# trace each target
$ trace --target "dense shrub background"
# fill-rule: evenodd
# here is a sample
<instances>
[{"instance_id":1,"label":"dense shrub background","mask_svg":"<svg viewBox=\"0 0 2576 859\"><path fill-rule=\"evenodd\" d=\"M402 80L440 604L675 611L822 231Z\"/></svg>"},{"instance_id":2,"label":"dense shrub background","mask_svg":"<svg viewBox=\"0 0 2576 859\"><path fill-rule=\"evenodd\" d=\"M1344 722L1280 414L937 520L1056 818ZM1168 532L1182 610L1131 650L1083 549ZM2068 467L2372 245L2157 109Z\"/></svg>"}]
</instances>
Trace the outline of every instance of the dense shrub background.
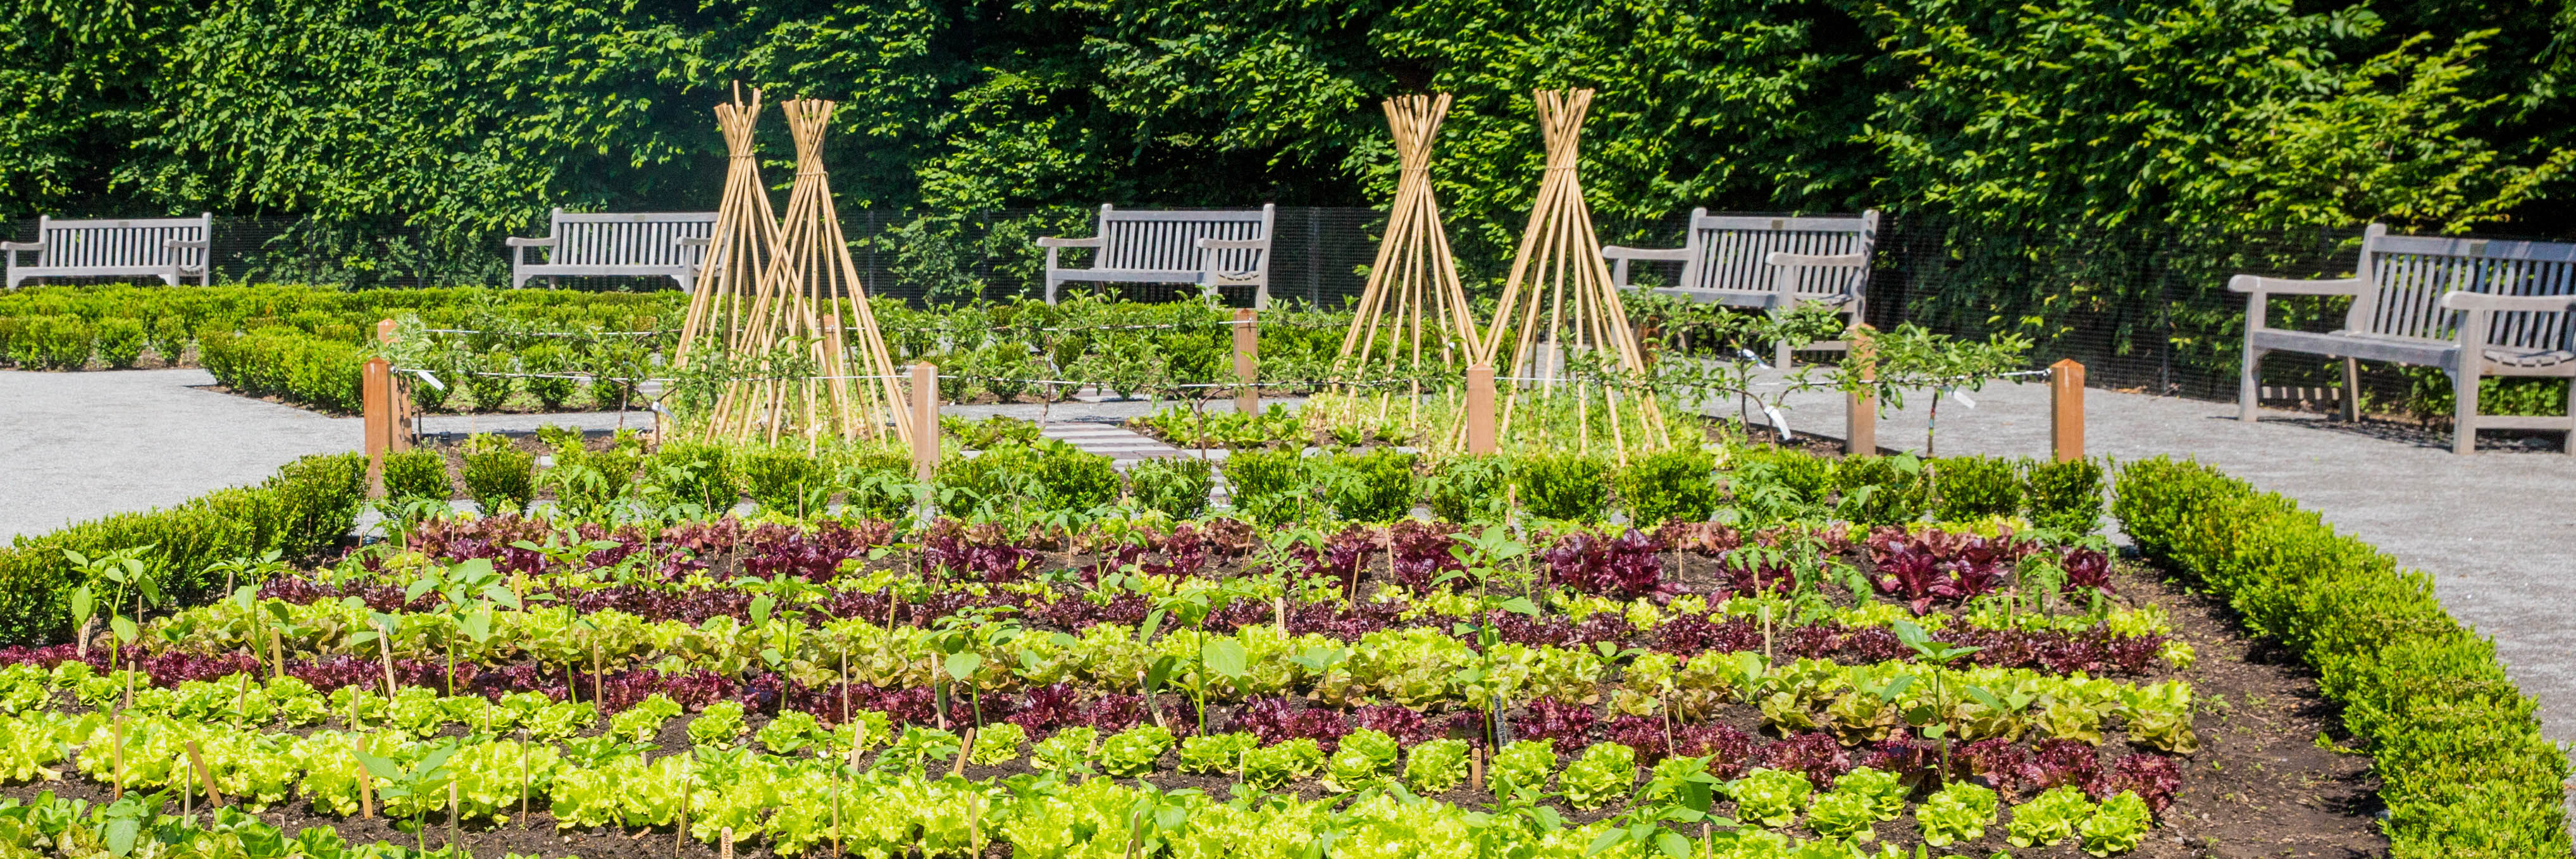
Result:
<instances>
[{"instance_id":1,"label":"dense shrub background","mask_svg":"<svg viewBox=\"0 0 2576 859\"><path fill-rule=\"evenodd\" d=\"M1318 5L1292 2L897 0L590 4L556 0L290 0L232 5L191 0L0 1L0 214L196 212L316 216L328 223L405 222L484 237L537 221L550 206L650 210L709 205L724 171L708 110L731 81L840 102L831 167L845 206L930 212L902 228L913 239L956 233L967 213L1000 207L1203 204L1348 205L1385 202L1394 166L1376 102L1388 94L1437 90L1458 94L1434 177L1471 258L1506 253L1540 166L1527 91L1572 83L1602 90L1586 133L1586 181L1605 217L1659 216L1700 205L1737 210L1959 209L1994 222L2110 229L2157 222L2347 226L2377 215L2442 226L2491 219L2559 180L2529 171L2571 140L2569 83L2576 69L2563 4L2232 0L1962 4L1938 0L1632 0L1511 4L1410 0ZM763 126L773 163L790 152L775 112ZM327 229L297 241L333 247Z\"/></svg>"}]
</instances>

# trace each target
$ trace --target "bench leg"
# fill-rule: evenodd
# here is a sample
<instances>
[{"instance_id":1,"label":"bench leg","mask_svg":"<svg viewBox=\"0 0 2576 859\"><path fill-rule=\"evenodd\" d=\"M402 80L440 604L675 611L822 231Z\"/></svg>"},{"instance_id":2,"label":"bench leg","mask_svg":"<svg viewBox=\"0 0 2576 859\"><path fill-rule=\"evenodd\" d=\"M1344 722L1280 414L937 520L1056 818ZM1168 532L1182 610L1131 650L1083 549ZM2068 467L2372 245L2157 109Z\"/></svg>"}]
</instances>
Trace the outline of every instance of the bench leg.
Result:
<instances>
[{"instance_id":1,"label":"bench leg","mask_svg":"<svg viewBox=\"0 0 2576 859\"><path fill-rule=\"evenodd\" d=\"M2474 453L2475 447L2477 418L2479 411L2479 375L2473 367L2453 372L2455 394L2455 423L2453 448L2455 454L2466 455Z\"/></svg>"},{"instance_id":2,"label":"bench leg","mask_svg":"<svg viewBox=\"0 0 2576 859\"><path fill-rule=\"evenodd\" d=\"M2263 352L2251 347L2249 342L2243 353L2240 363L2240 375L2239 420L2246 422L2257 421L2257 405L2259 397L2259 369Z\"/></svg>"},{"instance_id":3,"label":"bench leg","mask_svg":"<svg viewBox=\"0 0 2576 859\"><path fill-rule=\"evenodd\" d=\"M2346 422L2356 422L2360 421L2359 401L2360 387L2357 358L2343 358L2343 376L2342 419Z\"/></svg>"},{"instance_id":4,"label":"bench leg","mask_svg":"<svg viewBox=\"0 0 2576 859\"><path fill-rule=\"evenodd\" d=\"M2576 455L2576 377L2569 377L2568 382L2568 389L2567 400L2569 420L2569 431L2562 447L2562 452L2571 455Z\"/></svg>"}]
</instances>

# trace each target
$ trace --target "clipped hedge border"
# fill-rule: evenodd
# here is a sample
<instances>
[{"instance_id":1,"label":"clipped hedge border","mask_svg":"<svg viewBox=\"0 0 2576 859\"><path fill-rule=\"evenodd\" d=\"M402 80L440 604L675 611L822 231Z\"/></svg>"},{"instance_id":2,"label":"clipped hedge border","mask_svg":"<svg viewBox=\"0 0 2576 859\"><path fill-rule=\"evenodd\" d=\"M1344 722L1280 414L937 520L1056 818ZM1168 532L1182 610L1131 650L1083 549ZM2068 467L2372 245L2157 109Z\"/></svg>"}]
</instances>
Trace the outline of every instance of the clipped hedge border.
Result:
<instances>
[{"instance_id":1,"label":"clipped hedge border","mask_svg":"<svg viewBox=\"0 0 2576 859\"><path fill-rule=\"evenodd\" d=\"M2318 514L2200 463L2157 458L2129 464L2118 474L2113 511L2144 555L2194 578L2230 603L2251 630L2281 642L2319 670L2322 692L2342 706L2346 729L2369 744L2389 815L2383 824L2394 857L2568 857L2572 849L2562 803L2570 768L2565 750L2542 737L2533 702L2509 680L2489 641L2451 617L2433 596L2430 579L2355 537L2336 533Z\"/></svg>"},{"instance_id":2,"label":"clipped hedge border","mask_svg":"<svg viewBox=\"0 0 2576 859\"><path fill-rule=\"evenodd\" d=\"M287 464L261 485L218 490L166 509L111 515L40 535L22 535L0 551L0 645L69 639L68 593L81 582L63 553L67 549L90 555L131 546L155 545L148 559L168 596L182 602L200 601L223 585L219 577L208 574L207 566L223 560L257 557L273 549L292 559L315 556L352 530L365 490L366 460L358 453L311 455Z\"/></svg>"}]
</instances>

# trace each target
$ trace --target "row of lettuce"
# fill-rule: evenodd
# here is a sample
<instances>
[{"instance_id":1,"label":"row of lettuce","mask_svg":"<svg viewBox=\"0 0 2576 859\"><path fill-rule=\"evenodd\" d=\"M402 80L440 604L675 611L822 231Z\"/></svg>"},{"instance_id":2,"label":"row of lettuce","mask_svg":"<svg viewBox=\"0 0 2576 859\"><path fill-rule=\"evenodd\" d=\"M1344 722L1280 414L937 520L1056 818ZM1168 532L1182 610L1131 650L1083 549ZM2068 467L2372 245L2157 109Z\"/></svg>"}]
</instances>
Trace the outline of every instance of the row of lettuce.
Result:
<instances>
[{"instance_id":1,"label":"row of lettuce","mask_svg":"<svg viewBox=\"0 0 2576 859\"><path fill-rule=\"evenodd\" d=\"M2045 529L2079 535L2097 529L2102 511L2103 466L2091 460L2056 462L1982 456L1923 459L1909 456L1825 458L1756 445L1670 450L1627 460L1561 451L1431 457L1386 447L1336 451L1286 448L1239 450L1220 462L1192 457L1148 459L1119 470L1111 458L1038 436L1032 424L999 418L951 425L944 455L929 486L918 484L908 452L890 445L816 449L795 445L670 443L648 452L639 434L619 433L603 443L571 429L540 429L534 448L494 434L470 438L454 452L418 448L388 458L385 488L397 502L471 500L483 511L526 511L540 498L579 518L615 519L643 509L723 514L747 500L761 510L795 517L838 511L880 519L905 517L927 496L941 512L963 518L1031 520L1053 513L1155 512L1175 522L1219 511L1267 526L1301 522L1386 522L1413 517L1418 506L1449 522L1488 522L1520 517L1573 522L1625 521L1642 529L1670 521L1788 522L1834 519L1868 526L2020 516Z\"/></svg>"}]
</instances>

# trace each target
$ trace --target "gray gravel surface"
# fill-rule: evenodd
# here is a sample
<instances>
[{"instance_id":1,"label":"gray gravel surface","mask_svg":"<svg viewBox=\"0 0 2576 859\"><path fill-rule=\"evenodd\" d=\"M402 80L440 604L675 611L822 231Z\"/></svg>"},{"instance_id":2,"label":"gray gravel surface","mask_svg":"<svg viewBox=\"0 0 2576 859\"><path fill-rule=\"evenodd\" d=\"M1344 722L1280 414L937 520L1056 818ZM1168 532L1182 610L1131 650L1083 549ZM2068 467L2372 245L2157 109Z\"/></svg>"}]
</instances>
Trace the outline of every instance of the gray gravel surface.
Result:
<instances>
[{"instance_id":1,"label":"gray gravel surface","mask_svg":"<svg viewBox=\"0 0 2576 859\"><path fill-rule=\"evenodd\" d=\"M354 449L361 435L360 419L326 417L299 409L197 388L214 382L203 369L61 373L0 371L0 470L0 536L39 533L103 515L175 504L213 489L261 482L286 462L307 454Z\"/></svg>"}]
</instances>

